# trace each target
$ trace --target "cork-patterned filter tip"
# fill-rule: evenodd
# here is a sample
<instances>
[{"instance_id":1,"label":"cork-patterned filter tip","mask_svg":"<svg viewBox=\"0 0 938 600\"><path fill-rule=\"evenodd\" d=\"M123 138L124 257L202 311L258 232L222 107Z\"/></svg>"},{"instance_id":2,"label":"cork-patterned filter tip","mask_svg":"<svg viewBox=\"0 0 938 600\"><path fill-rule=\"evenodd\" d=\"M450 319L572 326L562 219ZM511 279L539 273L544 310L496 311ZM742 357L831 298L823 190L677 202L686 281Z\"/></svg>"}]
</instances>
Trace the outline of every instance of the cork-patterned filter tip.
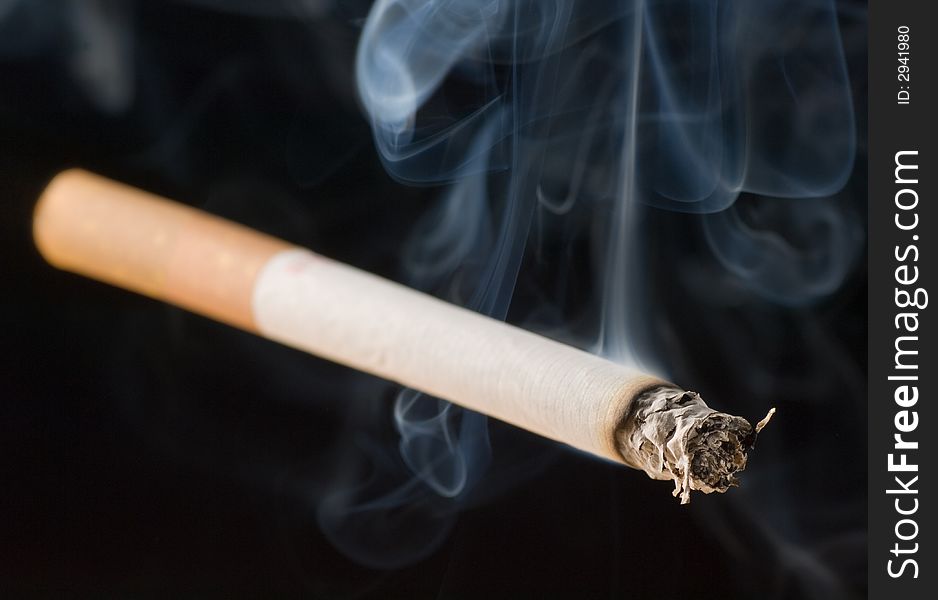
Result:
<instances>
[{"instance_id":1,"label":"cork-patterned filter tip","mask_svg":"<svg viewBox=\"0 0 938 600\"><path fill-rule=\"evenodd\" d=\"M291 246L283 241L192 208L82 170L74 169L59 174L48 185L36 206L33 224L34 240L42 256L54 266L152 297L249 331L256 332L251 306L252 291L258 271L274 254Z\"/></svg>"}]
</instances>

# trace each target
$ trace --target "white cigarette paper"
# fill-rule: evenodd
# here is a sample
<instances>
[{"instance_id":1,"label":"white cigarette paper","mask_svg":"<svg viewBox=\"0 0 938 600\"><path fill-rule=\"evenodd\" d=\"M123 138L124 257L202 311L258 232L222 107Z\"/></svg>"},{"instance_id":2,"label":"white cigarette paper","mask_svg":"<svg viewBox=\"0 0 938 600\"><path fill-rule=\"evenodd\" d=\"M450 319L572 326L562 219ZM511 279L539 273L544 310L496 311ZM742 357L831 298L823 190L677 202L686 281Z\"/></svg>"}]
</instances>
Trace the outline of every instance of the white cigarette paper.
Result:
<instances>
[{"instance_id":1,"label":"white cigarette paper","mask_svg":"<svg viewBox=\"0 0 938 600\"><path fill-rule=\"evenodd\" d=\"M158 298L313 354L455 403L598 456L642 470L655 479L672 480L683 502L688 502L690 490L723 491L736 484L735 473L742 470L756 434L747 420L711 410L698 396L655 377L465 309L199 211L81 171L64 172L50 184L37 207L33 234L44 257L56 266Z\"/></svg>"},{"instance_id":2,"label":"white cigarette paper","mask_svg":"<svg viewBox=\"0 0 938 600\"><path fill-rule=\"evenodd\" d=\"M442 301L302 249L288 249L273 256L260 271L255 284L252 304L257 328L265 336L310 353L405 385L611 460L622 462L613 433L630 398L663 382L585 352Z\"/></svg>"}]
</instances>

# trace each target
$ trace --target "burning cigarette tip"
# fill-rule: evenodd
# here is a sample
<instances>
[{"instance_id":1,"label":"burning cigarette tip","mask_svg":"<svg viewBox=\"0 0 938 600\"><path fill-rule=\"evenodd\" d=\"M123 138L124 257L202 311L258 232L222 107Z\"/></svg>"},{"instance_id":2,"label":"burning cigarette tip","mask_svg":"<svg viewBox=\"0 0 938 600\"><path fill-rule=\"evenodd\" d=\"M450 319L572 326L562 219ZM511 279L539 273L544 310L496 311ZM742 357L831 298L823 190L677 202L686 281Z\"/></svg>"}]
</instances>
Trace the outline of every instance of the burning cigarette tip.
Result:
<instances>
[{"instance_id":1,"label":"burning cigarette tip","mask_svg":"<svg viewBox=\"0 0 938 600\"><path fill-rule=\"evenodd\" d=\"M661 386L645 393L636 399L633 407L618 432L619 449L628 465L644 470L652 479L673 480L675 487L672 495L680 497L682 505L689 503L692 490L723 493L739 484L737 474L745 469L749 452L752 448L757 434L768 423L775 411L770 410L768 415L754 427L744 418L716 411L708 406L697 393L670 386Z\"/></svg>"}]
</instances>

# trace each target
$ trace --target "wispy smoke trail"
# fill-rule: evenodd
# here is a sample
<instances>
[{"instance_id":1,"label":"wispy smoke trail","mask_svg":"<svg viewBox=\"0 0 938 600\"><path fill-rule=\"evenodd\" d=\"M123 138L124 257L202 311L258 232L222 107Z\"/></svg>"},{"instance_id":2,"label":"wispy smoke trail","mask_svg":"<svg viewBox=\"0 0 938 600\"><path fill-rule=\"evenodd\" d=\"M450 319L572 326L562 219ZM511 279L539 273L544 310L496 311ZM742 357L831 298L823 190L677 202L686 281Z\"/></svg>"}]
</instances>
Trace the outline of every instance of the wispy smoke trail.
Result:
<instances>
[{"instance_id":1,"label":"wispy smoke trail","mask_svg":"<svg viewBox=\"0 0 938 600\"><path fill-rule=\"evenodd\" d=\"M129 107L134 94L134 57L131 21L133 5L123 0L72 0L70 4L71 14L69 21L74 25L70 55L72 72L91 101L103 111L109 113L121 113Z\"/></svg>"},{"instance_id":2,"label":"wispy smoke trail","mask_svg":"<svg viewBox=\"0 0 938 600\"><path fill-rule=\"evenodd\" d=\"M804 306L835 292L852 267L863 243L862 226L849 207L831 199L851 174L856 148L854 115L834 4L825 0L746 2L463 0L379 0L372 8L361 38L356 62L358 90L386 170L402 183L449 186L416 229L402 261L408 283L499 319L511 319L617 359L667 371L667 362L655 352L645 290L651 288L648 249L661 233L649 224L649 209L692 213L714 256L737 285L777 304ZM398 396L395 412L402 456L414 476L400 490L352 506L332 504L332 519L429 495L449 498L454 511L481 476L490 458L485 418L406 389ZM591 291L576 290L580 269L592 264ZM511 298L520 292L533 299L520 314ZM686 269L665 265L679 276Z\"/></svg>"},{"instance_id":3,"label":"wispy smoke trail","mask_svg":"<svg viewBox=\"0 0 938 600\"><path fill-rule=\"evenodd\" d=\"M125 111L133 100L135 76L133 38L133 3L122 0L68 0L53 7L48 3L17 0L0 0L0 59L9 56L27 56L43 54L62 58L67 65L68 78L75 82L89 103L102 112L114 115Z\"/></svg>"}]
</instances>

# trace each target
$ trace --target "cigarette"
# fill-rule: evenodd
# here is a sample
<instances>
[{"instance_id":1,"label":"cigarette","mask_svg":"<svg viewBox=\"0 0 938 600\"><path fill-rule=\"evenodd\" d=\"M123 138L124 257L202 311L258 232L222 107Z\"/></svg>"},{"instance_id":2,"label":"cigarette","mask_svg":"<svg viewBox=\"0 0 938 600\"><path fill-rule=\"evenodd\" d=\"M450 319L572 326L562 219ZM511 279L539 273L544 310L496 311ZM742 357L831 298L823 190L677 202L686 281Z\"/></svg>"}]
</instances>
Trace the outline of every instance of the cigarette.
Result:
<instances>
[{"instance_id":1,"label":"cigarette","mask_svg":"<svg viewBox=\"0 0 938 600\"><path fill-rule=\"evenodd\" d=\"M698 395L656 377L441 300L193 208L81 170L70 170L57 175L43 192L35 210L33 229L35 242L44 259L56 267L140 293L315 355L432 395L609 460L642 470L654 479L674 481L674 495L688 503L691 490L724 492L737 484L736 474L744 469L757 432L746 419L713 410Z\"/></svg>"}]
</instances>

